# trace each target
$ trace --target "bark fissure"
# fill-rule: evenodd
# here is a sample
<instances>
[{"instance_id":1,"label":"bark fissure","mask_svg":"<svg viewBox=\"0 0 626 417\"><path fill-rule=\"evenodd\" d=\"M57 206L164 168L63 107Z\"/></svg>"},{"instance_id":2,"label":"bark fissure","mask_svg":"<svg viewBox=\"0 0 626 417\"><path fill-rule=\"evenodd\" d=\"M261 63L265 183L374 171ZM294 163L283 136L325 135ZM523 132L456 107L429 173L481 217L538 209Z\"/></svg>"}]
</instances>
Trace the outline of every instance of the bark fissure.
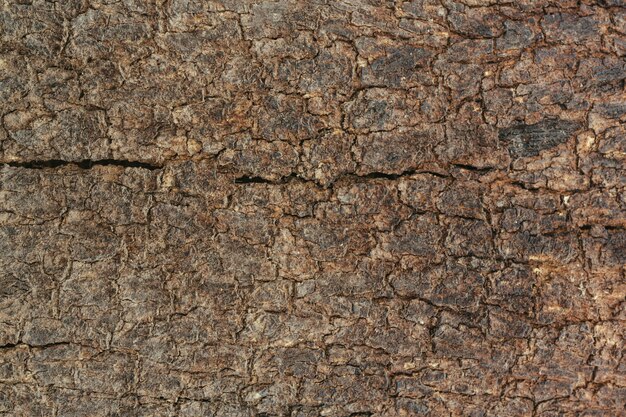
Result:
<instances>
[{"instance_id":1,"label":"bark fissure","mask_svg":"<svg viewBox=\"0 0 626 417\"><path fill-rule=\"evenodd\" d=\"M159 170L163 169L163 166L157 165L151 163L139 161L108 159L95 160L85 159L78 161L51 159L53 160L12 161L6 162L0 164L6 166L29 169L49 169L60 168L68 166L87 170L99 166L115 166L127 168L138 168L150 170Z\"/></svg>"}]
</instances>

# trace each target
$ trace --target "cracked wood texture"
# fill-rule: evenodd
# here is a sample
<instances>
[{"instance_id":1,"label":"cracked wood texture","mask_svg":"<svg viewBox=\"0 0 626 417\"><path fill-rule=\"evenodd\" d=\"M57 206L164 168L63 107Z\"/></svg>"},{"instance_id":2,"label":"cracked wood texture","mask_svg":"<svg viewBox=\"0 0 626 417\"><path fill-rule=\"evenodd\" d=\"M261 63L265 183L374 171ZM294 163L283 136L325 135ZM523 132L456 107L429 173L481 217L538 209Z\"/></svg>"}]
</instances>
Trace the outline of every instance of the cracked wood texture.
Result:
<instances>
[{"instance_id":1,"label":"cracked wood texture","mask_svg":"<svg viewBox=\"0 0 626 417\"><path fill-rule=\"evenodd\" d=\"M2 417L388 416L624 416L626 396L625 330L626 196L626 5L623 0L396 0L145 0L4 0L0 6L0 411Z\"/></svg>"}]
</instances>

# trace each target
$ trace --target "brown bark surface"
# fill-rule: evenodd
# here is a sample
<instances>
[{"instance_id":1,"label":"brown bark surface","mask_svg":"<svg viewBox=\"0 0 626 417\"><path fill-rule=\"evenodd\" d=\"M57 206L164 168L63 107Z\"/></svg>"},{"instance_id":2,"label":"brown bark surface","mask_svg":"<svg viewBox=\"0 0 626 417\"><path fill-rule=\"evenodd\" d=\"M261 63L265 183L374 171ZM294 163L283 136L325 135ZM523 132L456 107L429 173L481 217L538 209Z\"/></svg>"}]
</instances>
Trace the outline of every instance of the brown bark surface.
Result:
<instances>
[{"instance_id":1,"label":"brown bark surface","mask_svg":"<svg viewBox=\"0 0 626 417\"><path fill-rule=\"evenodd\" d=\"M623 0L414 0L273 0L5 0L0 9L0 417L315 416L624 416L626 397L625 323L626 319L626 5Z\"/></svg>"}]
</instances>

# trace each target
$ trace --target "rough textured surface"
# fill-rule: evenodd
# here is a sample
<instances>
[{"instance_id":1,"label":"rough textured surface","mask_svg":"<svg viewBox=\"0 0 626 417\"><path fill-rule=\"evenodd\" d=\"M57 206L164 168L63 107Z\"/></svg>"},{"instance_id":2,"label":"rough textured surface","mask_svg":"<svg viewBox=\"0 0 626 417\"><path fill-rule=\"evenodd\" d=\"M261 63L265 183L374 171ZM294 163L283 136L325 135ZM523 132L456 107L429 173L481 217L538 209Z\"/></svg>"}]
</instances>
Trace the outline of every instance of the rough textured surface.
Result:
<instances>
[{"instance_id":1,"label":"rough textured surface","mask_svg":"<svg viewBox=\"0 0 626 417\"><path fill-rule=\"evenodd\" d=\"M117 416L624 416L626 397L625 323L626 319L626 4L621 0L548 1L448 0L385 1L117 0L7 0L0 4L0 410L0 416L112 417Z\"/></svg>"}]
</instances>

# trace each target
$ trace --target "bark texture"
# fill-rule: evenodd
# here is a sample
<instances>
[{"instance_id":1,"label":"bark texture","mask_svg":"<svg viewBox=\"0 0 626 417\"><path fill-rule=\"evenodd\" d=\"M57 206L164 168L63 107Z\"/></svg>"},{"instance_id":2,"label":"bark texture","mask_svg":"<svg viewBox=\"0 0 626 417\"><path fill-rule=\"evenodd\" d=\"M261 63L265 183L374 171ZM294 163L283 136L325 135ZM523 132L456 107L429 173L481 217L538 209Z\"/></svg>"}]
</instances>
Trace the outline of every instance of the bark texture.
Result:
<instances>
[{"instance_id":1,"label":"bark texture","mask_svg":"<svg viewBox=\"0 0 626 417\"><path fill-rule=\"evenodd\" d=\"M625 325L626 319L626 5L623 0L414 0L259 1L247 0L6 0L0 3L0 411L1 417L314 416L625 416L626 395Z\"/></svg>"}]
</instances>

